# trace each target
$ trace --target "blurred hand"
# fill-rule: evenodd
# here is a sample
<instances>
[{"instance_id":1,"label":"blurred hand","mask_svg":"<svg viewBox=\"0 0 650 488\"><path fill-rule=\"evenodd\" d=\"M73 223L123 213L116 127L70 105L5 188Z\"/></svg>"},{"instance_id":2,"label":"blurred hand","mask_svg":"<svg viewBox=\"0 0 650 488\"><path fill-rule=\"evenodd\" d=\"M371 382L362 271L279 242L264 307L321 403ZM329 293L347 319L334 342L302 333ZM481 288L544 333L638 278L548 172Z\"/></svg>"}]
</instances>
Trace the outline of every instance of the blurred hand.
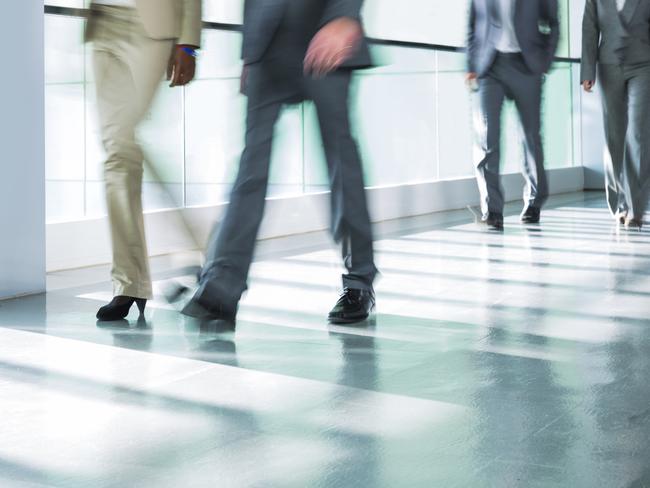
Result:
<instances>
[{"instance_id":1,"label":"blurred hand","mask_svg":"<svg viewBox=\"0 0 650 488\"><path fill-rule=\"evenodd\" d=\"M196 68L196 58L190 54L186 52L183 48L188 46L177 45L174 49L170 58L167 71L167 80L171 81L170 87L182 86L186 85L194 79Z\"/></svg>"},{"instance_id":2,"label":"blurred hand","mask_svg":"<svg viewBox=\"0 0 650 488\"><path fill-rule=\"evenodd\" d=\"M582 85L585 92L592 92L593 88L595 85L595 81L593 80L586 80L582 82Z\"/></svg>"},{"instance_id":3,"label":"blurred hand","mask_svg":"<svg viewBox=\"0 0 650 488\"><path fill-rule=\"evenodd\" d=\"M304 62L304 70L306 74L311 74L316 77L321 77L338 68L355 54L364 35L361 25L357 20L347 17L341 17L330 22L319 30L310 43Z\"/></svg>"},{"instance_id":4,"label":"blurred hand","mask_svg":"<svg viewBox=\"0 0 650 488\"><path fill-rule=\"evenodd\" d=\"M466 83L469 88L475 92L478 88L478 74L474 72L468 72L466 75Z\"/></svg>"}]
</instances>

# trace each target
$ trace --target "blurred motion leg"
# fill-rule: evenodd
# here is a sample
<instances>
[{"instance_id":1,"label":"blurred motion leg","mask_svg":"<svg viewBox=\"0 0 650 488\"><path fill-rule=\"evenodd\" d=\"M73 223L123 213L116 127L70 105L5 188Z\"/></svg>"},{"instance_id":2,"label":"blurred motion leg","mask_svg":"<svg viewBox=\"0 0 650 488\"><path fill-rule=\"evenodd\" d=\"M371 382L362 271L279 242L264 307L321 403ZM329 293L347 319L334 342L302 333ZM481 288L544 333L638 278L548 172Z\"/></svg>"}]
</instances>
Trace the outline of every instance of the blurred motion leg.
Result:
<instances>
[{"instance_id":1,"label":"blurred motion leg","mask_svg":"<svg viewBox=\"0 0 650 488\"><path fill-rule=\"evenodd\" d=\"M522 173L526 182L524 193L524 210L523 219L535 217L539 220L539 212L548 198L548 186L546 172L544 166L544 154L541 131L542 76L529 71L522 58L518 56L511 59L510 74L504 79L508 80L508 90L511 94L517 108L520 120L524 152L523 169Z\"/></svg>"},{"instance_id":2,"label":"blurred motion leg","mask_svg":"<svg viewBox=\"0 0 650 488\"><path fill-rule=\"evenodd\" d=\"M309 93L316 106L322 135L330 179L332 232L335 240L342 245L342 254L347 273L343 278L343 288L371 289L377 272L374 262L373 238L365 191L363 170L356 144L351 134L349 118L349 89L351 77L350 71L341 70L320 79L311 79L307 80Z\"/></svg>"},{"instance_id":3,"label":"blurred motion leg","mask_svg":"<svg viewBox=\"0 0 650 488\"><path fill-rule=\"evenodd\" d=\"M622 66L601 64L598 71L602 88L603 112L606 140L610 158L605 158L605 173L607 200L610 212L614 215L627 213L631 203L628 197L624 173L625 147L625 141L628 123L628 96L626 83Z\"/></svg>"},{"instance_id":4,"label":"blurred motion leg","mask_svg":"<svg viewBox=\"0 0 650 488\"><path fill-rule=\"evenodd\" d=\"M229 309L235 307L245 289L249 270L253 258L256 240L264 212L268 181L274 127L283 103L263 94L266 82L260 78L264 76L259 66L253 66L249 75L248 110L247 115L246 146L241 159L238 175L233 187L225 216L218 230L214 232L208 249L199 288L194 298L206 308L216 304L227 305Z\"/></svg>"},{"instance_id":5,"label":"blurred motion leg","mask_svg":"<svg viewBox=\"0 0 650 488\"><path fill-rule=\"evenodd\" d=\"M504 206L504 198L500 183L500 166L501 116L505 95L504 88L500 80L493 76L492 71L479 80L479 95L478 111L475 117L475 127L480 158L476 166L476 172L481 202L481 209L485 219L489 214L502 215Z\"/></svg>"},{"instance_id":6,"label":"blurred motion leg","mask_svg":"<svg viewBox=\"0 0 650 488\"><path fill-rule=\"evenodd\" d=\"M625 181L630 203L631 219L634 225L640 227L647 208L650 189L650 65L628 69L628 126L625 149Z\"/></svg>"}]
</instances>

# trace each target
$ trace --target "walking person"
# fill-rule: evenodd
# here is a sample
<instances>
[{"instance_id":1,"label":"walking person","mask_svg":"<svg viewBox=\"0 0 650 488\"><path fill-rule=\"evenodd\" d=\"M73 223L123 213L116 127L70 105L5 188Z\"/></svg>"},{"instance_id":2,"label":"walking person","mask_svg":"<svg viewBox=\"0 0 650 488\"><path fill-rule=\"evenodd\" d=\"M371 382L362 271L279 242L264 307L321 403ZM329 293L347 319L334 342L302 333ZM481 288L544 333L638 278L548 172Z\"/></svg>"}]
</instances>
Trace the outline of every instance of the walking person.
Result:
<instances>
[{"instance_id":1,"label":"walking person","mask_svg":"<svg viewBox=\"0 0 650 488\"><path fill-rule=\"evenodd\" d=\"M525 223L539 223L541 210L548 196L548 186L544 163L544 153L541 134L541 109L543 76L551 67L559 40L558 0L471 0L467 49L468 67L467 82L478 85L479 112L475 118L480 157L476 165L477 179L480 193L483 222L491 229L503 230L504 194L500 183L501 135L501 114L505 99L514 100L520 118L524 150L523 173L526 183L524 194L524 208L520 219Z\"/></svg>"},{"instance_id":2,"label":"walking person","mask_svg":"<svg viewBox=\"0 0 650 488\"><path fill-rule=\"evenodd\" d=\"M201 0L92 0L85 40L93 43L93 56L99 118L103 144L106 154L104 166L107 203L113 251L112 279L114 299L98 311L97 318L101 320L117 320L126 317L134 302L143 313L147 299L153 298L144 228L142 202L143 153L136 139L136 129L150 108L154 96L166 70L173 86L184 86L194 78L196 49L200 46L201 28Z\"/></svg>"},{"instance_id":3,"label":"walking person","mask_svg":"<svg viewBox=\"0 0 650 488\"><path fill-rule=\"evenodd\" d=\"M592 92L597 79L600 83L607 144L609 155L605 162L605 170L607 201L610 211L617 221L631 228L641 229L650 191L650 0L586 0L583 22L581 82L585 92Z\"/></svg>"},{"instance_id":4,"label":"walking person","mask_svg":"<svg viewBox=\"0 0 650 488\"><path fill-rule=\"evenodd\" d=\"M341 244L346 273L343 277L343 294L328 316L332 323L352 323L367 319L375 306L373 284L377 271L374 263L372 230L365 195L362 167L355 141L351 136L348 105L351 76L354 69L368 67L371 63L360 20L361 0L246 0L245 7L243 52L244 67L243 82L248 99L246 143L225 217L211 241L197 291L183 310L184 314L206 320L221 320L234 325L239 301L246 288L257 236L264 212L274 128L283 105L297 103L307 99L313 100L317 111L330 178L332 231L335 240Z\"/></svg>"}]
</instances>

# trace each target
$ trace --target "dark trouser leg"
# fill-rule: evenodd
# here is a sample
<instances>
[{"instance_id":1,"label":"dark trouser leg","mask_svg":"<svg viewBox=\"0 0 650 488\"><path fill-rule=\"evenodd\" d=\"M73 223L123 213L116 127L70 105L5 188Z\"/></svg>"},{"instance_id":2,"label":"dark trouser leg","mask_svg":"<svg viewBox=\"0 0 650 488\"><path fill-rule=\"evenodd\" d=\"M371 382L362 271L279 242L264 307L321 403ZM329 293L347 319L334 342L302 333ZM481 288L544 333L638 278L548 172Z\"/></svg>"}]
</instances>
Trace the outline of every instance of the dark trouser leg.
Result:
<instances>
[{"instance_id":1,"label":"dark trouser leg","mask_svg":"<svg viewBox=\"0 0 650 488\"><path fill-rule=\"evenodd\" d=\"M631 203L628 199L624 174L625 144L628 122L627 86L623 70L620 66L599 65L599 77L602 87L602 97L605 133L609 156L605 161L605 173L607 200L609 208L612 214L627 211Z\"/></svg>"},{"instance_id":2,"label":"dark trouser leg","mask_svg":"<svg viewBox=\"0 0 650 488\"><path fill-rule=\"evenodd\" d=\"M232 190L230 200L225 216L218 229L214 231L207 253L198 293L204 301L220 303L229 306L235 305L245 290L248 274L253 257L257 235L263 217L268 180L274 127L282 105L278 101L269 102L252 92L249 96L247 119L246 146L241 159L238 175Z\"/></svg>"},{"instance_id":3,"label":"dark trouser leg","mask_svg":"<svg viewBox=\"0 0 650 488\"><path fill-rule=\"evenodd\" d=\"M504 207L504 197L500 182L500 158L501 116L505 93L502 83L489 74L480 80L478 111L474 119L478 145L481 153L480 159L476 165L476 172L481 201L481 207L484 217L489 212L502 214Z\"/></svg>"},{"instance_id":4,"label":"dark trouser leg","mask_svg":"<svg viewBox=\"0 0 650 488\"><path fill-rule=\"evenodd\" d=\"M526 186L524 192L524 202L526 207L542 208L548 197L548 184L544 164L544 153L541 132L541 111L542 79L541 75L531 74L515 69L510 79L509 90L516 105L520 118L524 150L523 175L526 181ZM516 59L512 62L524 64L522 60Z\"/></svg>"},{"instance_id":5,"label":"dark trouser leg","mask_svg":"<svg viewBox=\"0 0 650 488\"><path fill-rule=\"evenodd\" d=\"M374 262L373 237L366 199L362 166L356 144L352 137L350 129L348 100L351 75L349 71L339 71L320 79L311 79L307 81L308 92L316 105L330 178L332 231L336 241L341 243L344 263L348 273L343 276L343 287L356 289L371 289L377 272Z\"/></svg>"},{"instance_id":6,"label":"dark trouser leg","mask_svg":"<svg viewBox=\"0 0 650 488\"><path fill-rule=\"evenodd\" d=\"M630 202L631 217L642 220L647 209L650 187L650 66L632 69L628 82L628 126L625 150L625 180Z\"/></svg>"}]
</instances>

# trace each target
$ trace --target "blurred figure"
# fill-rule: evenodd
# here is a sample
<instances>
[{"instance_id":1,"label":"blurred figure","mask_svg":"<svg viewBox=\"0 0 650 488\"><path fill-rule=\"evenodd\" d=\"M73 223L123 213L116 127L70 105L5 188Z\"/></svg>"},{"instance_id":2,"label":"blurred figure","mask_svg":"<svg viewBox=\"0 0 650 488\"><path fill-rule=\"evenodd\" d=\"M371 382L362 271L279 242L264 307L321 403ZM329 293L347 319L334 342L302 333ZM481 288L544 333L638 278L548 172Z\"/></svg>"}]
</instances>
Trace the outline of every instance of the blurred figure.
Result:
<instances>
[{"instance_id":1,"label":"blurred figure","mask_svg":"<svg viewBox=\"0 0 650 488\"><path fill-rule=\"evenodd\" d=\"M222 320L234 325L239 301L247 286L247 279L254 252L256 239L264 212L274 127L283 106L307 99L313 100L317 110L331 184L332 230L335 240L341 243L347 273L343 277L344 293L329 315L329 321L336 323L350 323L365 320L374 308L373 282L377 272L374 264L372 231L365 196L362 168L356 145L350 133L348 101L352 70L369 66L371 62L360 20L361 0L247 0L245 4L242 85L248 98L246 145L225 217L210 243L198 290L182 312L187 315L207 320Z\"/></svg>"},{"instance_id":2,"label":"blurred figure","mask_svg":"<svg viewBox=\"0 0 650 488\"><path fill-rule=\"evenodd\" d=\"M505 98L514 100L520 117L524 150L523 173L526 180L524 195L524 208L520 219L525 223L539 223L542 207L548 196L548 190L541 134L541 105L543 76L551 67L559 38L558 0L472 0L470 7L468 41L468 84L477 85L479 100L479 112L476 118L476 129L480 145L481 157L477 164L477 179L480 192L483 221L490 229L503 230L504 195L500 183L500 166L501 114Z\"/></svg>"},{"instance_id":3,"label":"blurred figure","mask_svg":"<svg viewBox=\"0 0 650 488\"><path fill-rule=\"evenodd\" d=\"M650 189L650 2L635 0L587 0L583 20L583 36L581 78L582 86L586 92L591 92L596 83L596 69L602 86L602 98L606 138L610 157L605 164L606 186L608 205L616 220L630 227L640 229L647 206Z\"/></svg>"},{"instance_id":4,"label":"blurred figure","mask_svg":"<svg viewBox=\"0 0 650 488\"><path fill-rule=\"evenodd\" d=\"M147 299L153 298L144 228L142 202L143 153L136 140L136 129L150 108L153 98L166 70L172 86L184 86L194 78L196 49L200 46L201 26L201 0L93 0L85 40L93 42L94 64L98 109L103 143L107 156L105 166L106 194L113 249L113 264L112 273L114 299L98 311L97 318L101 320L116 320L125 318L134 302L143 313Z\"/></svg>"}]
</instances>

